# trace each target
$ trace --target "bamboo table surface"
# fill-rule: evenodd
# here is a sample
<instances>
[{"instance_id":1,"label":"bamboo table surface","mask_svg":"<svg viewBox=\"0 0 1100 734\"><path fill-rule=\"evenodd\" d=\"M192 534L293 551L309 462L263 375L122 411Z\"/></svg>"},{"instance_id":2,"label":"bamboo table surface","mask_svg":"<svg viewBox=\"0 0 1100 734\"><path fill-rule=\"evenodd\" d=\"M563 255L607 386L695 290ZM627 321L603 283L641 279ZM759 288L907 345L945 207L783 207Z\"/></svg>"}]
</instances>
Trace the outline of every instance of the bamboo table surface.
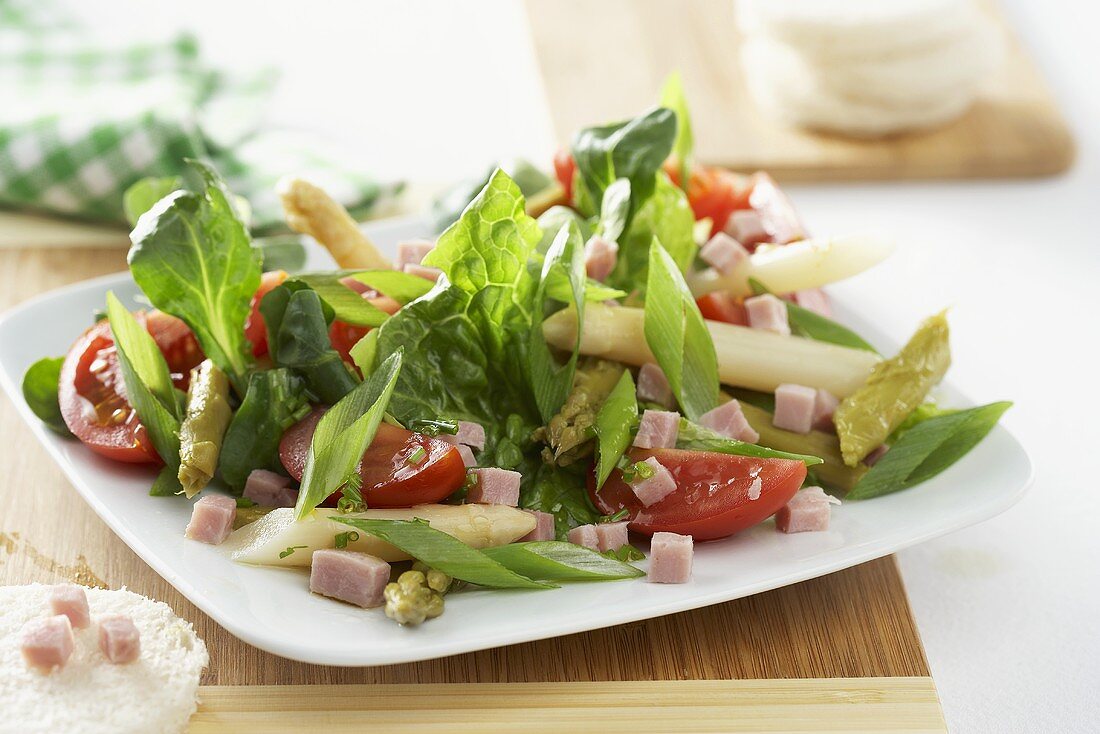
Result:
<instances>
[{"instance_id":1,"label":"bamboo table surface","mask_svg":"<svg viewBox=\"0 0 1100 734\"><path fill-rule=\"evenodd\" d=\"M527 732L599 724L600 730L765 731L944 731L943 721L923 650L895 563L891 557L789 587L708 608L582 634L417 663L374 668L340 668L301 664L263 652L232 637L157 575L118 539L77 495L22 422L9 400L0 401L0 464L6 473L0 485L0 584L70 581L113 588L123 586L169 604L179 615L193 623L210 650L211 664L204 677L203 706L193 722L193 731L275 731L324 723L332 731L353 731L359 722L386 722L382 729L455 730L457 720L469 731L505 730L522 721ZM38 250L0 250L0 311L49 289L125 268L123 249L82 247ZM410 703L417 695L450 700L452 718L440 718L439 708ZM612 682L577 689L577 682Z\"/></svg>"}]
</instances>

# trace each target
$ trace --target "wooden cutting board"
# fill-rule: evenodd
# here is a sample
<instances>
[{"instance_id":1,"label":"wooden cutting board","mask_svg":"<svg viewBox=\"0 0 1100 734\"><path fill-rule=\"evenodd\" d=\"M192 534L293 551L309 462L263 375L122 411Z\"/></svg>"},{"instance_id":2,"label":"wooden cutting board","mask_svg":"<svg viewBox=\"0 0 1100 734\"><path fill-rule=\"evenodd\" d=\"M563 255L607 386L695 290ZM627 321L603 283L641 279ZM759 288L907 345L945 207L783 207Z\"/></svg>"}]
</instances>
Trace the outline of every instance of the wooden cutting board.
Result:
<instances>
[{"instance_id":1,"label":"wooden cutting board","mask_svg":"<svg viewBox=\"0 0 1100 734\"><path fill-rule=\"evenodd\" d=\"M1008 42L1007 59L968 114L940 130L870 142L808 132L769 121L757 110L746 88L740 67L733 0L526 0L530 24L556 133L563 144L580 127L630 117L655 103L665 76L680 70L691 110L697 157L704 162L746 171L765 169L784 181L957 178L1052 175L1068 169L1075 155L1072 137L1039 71L996 7L989 6Z\"/></svg>"},{"instance_id":2,"label":"wooden cutting board","mask_svg":"<svg viewBox=\"0 0 1100 734\"><path fill-rule=\"evenodd\" d=\"M258 650L233 637L185 599L114 536L77 495L5 398L0 400L0 576L0 584L70 581L113 588L123 586L171 605L207 642L212 662L204 677L203 704L193 721L192 732L255 732L300 731L323 726L325 732L376 731L604 731L946 731L936 694L895 563L891 557L797 585L708 608L592 632L418 663L374 668L334 668L296 663ZM125 268L125 249L81 248L0 251L0 311L52 288Z\"/></svg>"}]
</instances>

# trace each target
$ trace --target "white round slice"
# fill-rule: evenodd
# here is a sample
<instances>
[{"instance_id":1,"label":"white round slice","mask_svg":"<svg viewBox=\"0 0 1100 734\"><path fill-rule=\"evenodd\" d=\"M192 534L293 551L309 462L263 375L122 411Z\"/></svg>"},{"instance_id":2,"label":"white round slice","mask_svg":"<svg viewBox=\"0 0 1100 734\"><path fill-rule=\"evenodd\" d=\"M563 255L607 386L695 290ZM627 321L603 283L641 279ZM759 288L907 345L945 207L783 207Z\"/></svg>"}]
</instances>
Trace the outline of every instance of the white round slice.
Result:
<instances>
[{"instance_id":1,"label":"white round slice","mask_svg":"<svg viewBox=\"0 0 1100 734\"><path fill-rule=\"evenodd\" d=\"M738 21L744 32L751 35L762 35L791 44L826 61L853 58L881 57L907 52L966 32L976 21L979 14L971 0L738 0Z\"/></svg>"},{"instance_id":2,"label":"white round slice","mask_svg":"<svg viewBox=\"0 0 1100 734\"><path fill-rule=\"evenodd\" d=\"M824 87L799 53L785 44L754 38L742 47L743 68L750 90L765 113L789 124L857 137L876 138L910 130L926 129L943 124L961 115L973 101L975 89L971 88L958 90L933 101L922 101L902 106L878 104L841 95Z\"/></svg>"},{"instance_id":3,"label":"white round slice","mask_svg":"<svg viewBox=\"0 0 1100 734\"><path fill-rule=\"evenodd\" d=\"M48 603L49 585L0 586L0 732L25 734L75 732L86 734L176 734L183 731L197 707L197 692L201 673L208 663L207 649L190 624L177 617L167 605L124 590L86 589L92 618L89 628L75 630L75 647L67 665L46 675L27 667L20 650L21 629L28 621L49 615ZM129 664L115 665L107 661L98 647L97 617L108 614L124 614L130 616L140 631L140 658Z\"/></svg>"}]
</instances>

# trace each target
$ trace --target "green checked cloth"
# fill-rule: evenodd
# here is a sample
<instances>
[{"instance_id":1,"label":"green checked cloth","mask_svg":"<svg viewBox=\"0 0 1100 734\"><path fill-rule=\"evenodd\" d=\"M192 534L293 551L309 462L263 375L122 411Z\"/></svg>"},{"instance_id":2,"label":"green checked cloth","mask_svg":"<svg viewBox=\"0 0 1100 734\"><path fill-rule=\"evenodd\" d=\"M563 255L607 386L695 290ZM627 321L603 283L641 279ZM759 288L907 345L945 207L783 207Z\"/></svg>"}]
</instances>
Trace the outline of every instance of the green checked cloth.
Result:
<instances>
[{"instance_id":1,"label":"green checked cloth","mask_svg":"<svg viewBox=\"0 0 1100 734\"><path fill-rule=\"evenodd\" d=\"M328 191L355 215L365 215L382 199L396 193L400 185L383 185L343 166L313 136L263 128L263 106L276 76L269 70L248 79L233 78L204 66L194 37L184 35L161 42L119 48L94 45L80 29L48 23L42 2L24 3L0 0L0 206L107 222L125 223L122 204L124 191L141 177L180 175L184 157L212 161L236 192L251 201L253 229L267 231L282 228L282 212L273 189L277 180L286 173L302 175Z\"/></svg>"}]
</instances>

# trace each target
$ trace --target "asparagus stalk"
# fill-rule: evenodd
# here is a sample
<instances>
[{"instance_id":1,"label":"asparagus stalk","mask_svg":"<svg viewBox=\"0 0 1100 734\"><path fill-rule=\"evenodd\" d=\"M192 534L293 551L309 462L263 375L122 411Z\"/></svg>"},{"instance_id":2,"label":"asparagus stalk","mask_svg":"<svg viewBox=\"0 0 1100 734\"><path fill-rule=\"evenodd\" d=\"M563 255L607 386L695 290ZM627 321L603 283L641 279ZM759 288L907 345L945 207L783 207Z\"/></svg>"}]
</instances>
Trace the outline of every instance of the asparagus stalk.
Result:
<instances>
[{"instance_id":1,"label":"asparagus stalk","mask_svg":"<svg viewBox=\"0 0 1100 734\"><path fill-rule=\"evenodd\" d=\"M841 398L848 396L863 385L880 358L873 353L806 339L712 321L706 321L718 358L719 379L723 384L770 392L780 384L793 383L826 390ZM655 360L646 342L644 331L644 310L630 307L610 307L592 302L586 306L580 352L586 355L597 356L638 366ZM570 350L575 342L576 312L571 308L557 312L543 323L544 336L552 346Z\"/></svg>"},{"instance_id":2,"label":"asparagus stalk","mask_svg":"<svg viewBox=\"0 0 1100 734\"><path fill-rule=\"evenodd\" d=\"M726 275L710 269L690 274L687 279L690 288L696 297L715 291L727 291L736 296L753 295L747 279L754 278L773 293L786 293L815 288L853 276L878 264L893 252L892 244L877 238L865 236L844 236L838 237L806 240L778 247L762 247L749 258L744 266Z\"/></svg>"},{"instance_id":3,"label":"asparagus stalk","mask_svg":"<svg viewBox=\"0 0 1100 734\"><path fill-rule=\"evenodd\" d=\"M302 179L290 176L282 179L277 186L277 192L280 197L288 226L294 231L312 236L330 252L339 267L344 269L367 270L392 268L392 262L361 231L358 225L343 206L320 188Z\"/></svg>"}]
</instances>

